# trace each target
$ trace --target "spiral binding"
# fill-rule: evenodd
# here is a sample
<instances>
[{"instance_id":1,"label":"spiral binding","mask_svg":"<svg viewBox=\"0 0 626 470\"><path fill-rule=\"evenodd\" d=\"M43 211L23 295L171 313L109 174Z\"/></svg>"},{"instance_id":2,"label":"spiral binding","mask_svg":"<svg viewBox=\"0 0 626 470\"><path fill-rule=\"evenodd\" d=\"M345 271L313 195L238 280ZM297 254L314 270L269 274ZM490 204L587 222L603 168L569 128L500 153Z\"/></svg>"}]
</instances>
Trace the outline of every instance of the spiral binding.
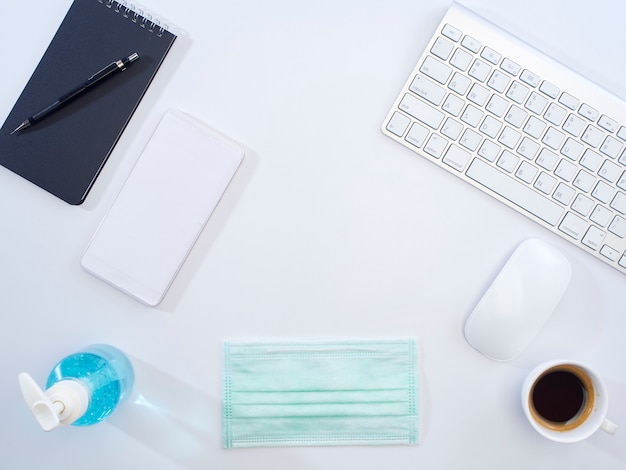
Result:
<instances>
[{"instance_id":1,"label":"spiral binding","mask_svg":"<svg viewBox=\"0 0 626 470\"><path fill-rule=\"evenodd\" d=\"M126 0L98 0L99 3L103 4L108 8L112 9L116 12L121 14L125 18L130 19L133 23L137 23L141 27L146 29L150 32L155 33L159 37L163 36L163 33L169 29L167 24L162 25L158 19L153 20L151 14L144 14L143 9L136 8L134 4L127 5Z\"/></svg>"}]
</instances>

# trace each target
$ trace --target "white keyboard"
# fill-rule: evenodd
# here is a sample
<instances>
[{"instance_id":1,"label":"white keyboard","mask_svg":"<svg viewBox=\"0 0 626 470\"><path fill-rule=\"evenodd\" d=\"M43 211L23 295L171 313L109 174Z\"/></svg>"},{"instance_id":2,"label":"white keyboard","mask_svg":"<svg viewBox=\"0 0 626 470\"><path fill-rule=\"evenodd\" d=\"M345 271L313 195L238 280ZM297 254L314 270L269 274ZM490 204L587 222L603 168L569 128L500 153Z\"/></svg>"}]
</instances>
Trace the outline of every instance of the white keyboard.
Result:
<instances>
[{"instance_id":1,"label":"white keyboard","mask_svg":"<svg viewBox=\"0 0 626 470\"><path fill-rule=\"evenodd\" d=\"M622 272L626 274L626 103L608 92L466 9L454 3L446 14L381 127L385 134L542 225Z\"/></svg>"}]
</instances>

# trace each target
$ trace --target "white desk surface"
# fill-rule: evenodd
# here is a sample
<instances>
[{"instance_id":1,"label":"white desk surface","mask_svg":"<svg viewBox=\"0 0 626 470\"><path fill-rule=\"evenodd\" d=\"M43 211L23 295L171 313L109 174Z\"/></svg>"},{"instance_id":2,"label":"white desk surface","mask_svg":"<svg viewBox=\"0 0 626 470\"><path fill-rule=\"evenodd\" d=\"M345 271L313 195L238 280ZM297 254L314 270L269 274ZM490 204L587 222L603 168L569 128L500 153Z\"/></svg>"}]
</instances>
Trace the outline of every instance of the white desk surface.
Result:
<instances>
[{"instance_id":1,"label":"white desk surface","mask_svg":"<svg viewBox=\"0 0 626 470\"><path fill-rule=\"evenodd\" d=\"M314 2L235 0L221 2L146 0L147 7L178 27L181 34L83 206L72 207L0 167L1 256L0 394L2 406L0 466L7 469L59 468L256 469L406 468L423 469L546 469L554 467L620 469L626 467L626 428L611 437L601 432L578 444L557 444L540 437L523 418L519 397L521 383L532 366L558 356L590 363L605 377L610 396L609 418L626 427L626 277L382 135L380 124L448 5L448 0L412 1L319 0ZM281 448L222 450L220 437L221 343L228 338L392 337L415 336L420 339L420 385L421 445L414 447ZM160 307L147 308L81 270L81 253L164 111L178 107L246 145L249 155ZM528 237L538 237L562 249L573 265L572 285L555 313L528 350L511 363L494 363L468 346L461 330L470 310L516 245ZM620 0L524 0L465 0L466 5L624 98L626 91L622 21L626 8ZM68 427L48 434L39 429L20 397L16 376L25 369L42 383L55 360L94 341L117 345L135 358L138 370L137 391L155 407L153 413L135 402L127 402L110 421L91 428ZM0 120L4 121L70 5L70 0L38 1L36 7L10 0L2 4Z\"/></svg>"}]
</instances>

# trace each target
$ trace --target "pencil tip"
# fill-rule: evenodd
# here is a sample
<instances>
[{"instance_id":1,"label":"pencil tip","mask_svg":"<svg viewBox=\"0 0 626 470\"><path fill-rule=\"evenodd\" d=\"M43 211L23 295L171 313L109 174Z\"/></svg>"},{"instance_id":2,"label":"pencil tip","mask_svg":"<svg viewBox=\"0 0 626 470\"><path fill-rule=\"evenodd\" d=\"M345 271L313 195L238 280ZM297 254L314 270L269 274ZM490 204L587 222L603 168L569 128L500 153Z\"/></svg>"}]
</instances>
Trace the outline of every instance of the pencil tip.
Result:
<instances>
[{"instance_id":1,"label":"pencil tip","mask_svg":"<svg viewBox=\"0 0 626 470\"><path fill-rule=\"evenodd\" d=\"M30 127L31 123L27 120L23 122L14 130L9 134L12 135L26 128Z\"/></svg>"}]
</instances>

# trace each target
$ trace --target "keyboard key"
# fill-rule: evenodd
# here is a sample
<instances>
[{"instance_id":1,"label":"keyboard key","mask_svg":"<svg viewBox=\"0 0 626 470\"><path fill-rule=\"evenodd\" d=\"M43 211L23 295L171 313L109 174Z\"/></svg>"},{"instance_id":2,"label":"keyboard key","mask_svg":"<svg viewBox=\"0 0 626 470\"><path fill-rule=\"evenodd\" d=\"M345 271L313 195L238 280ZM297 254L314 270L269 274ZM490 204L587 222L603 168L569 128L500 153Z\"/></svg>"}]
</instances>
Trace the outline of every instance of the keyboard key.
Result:
<instances>
[{"instance_id":1,"label":"keyboard key","mask_svg":"<svg viewBox=\"0 0 626 470\"><path fill-rule=\"evenodd\" d=\"M498 117L502 117L509 106L509 102L499 96L494 94L489 101L486 107L488 111Z\"/></svg>"},{"instance_id":2,"label":"keyboard key","mask_svg":"<svg viewBox=\"0 0 626 470\"><path fill-rule=\"evenodd\" d=\"M460 98L453 94L449 94L443 104L442 109L447 112L456 117L460 114L462 110L466 103Z\"/></svg>"},{"instance_id":3,"label":"keyboard key","mask_svg":"<svg viewBox=\"0 0 626 470\"><path fill-rule=\"evenodd\" d=\"M583 170L580 170L573 182L573 185L579 189L584 192L589 192L593 186L596 180L594 176Z\"/></svg>"},{"instance_id":4,"label":"keyboard key","mask_svg":"<svg viewBox=\"0 0 626 470\"><path fill-rule=\"evenodd\" d=\"M470 91L467 96L468 99L480 107L484 105L488 98L490 94L489 90L476 83L472 87Z\"/></svg>"},{"instance_id":5,"label":"keyboard key","mask_svg":"<svg viewBox=\"0 0 626 470\"><path fill-rule=\"evenodd\" d=\"M523 124L528 114L526 111L514 105L512 105L507 113L505 117L505 121L510 124L519 129Z\"/></svg>"},{"instance_id":6,"label":"keyboard key","mask_svg":"<svg viewBox=\"0 0 626 470\"><path fill-rule=\"evenodd\" d=\"M598 110L595 109L588 105L584 103L583 103L579 109L578 113L582 116L591 121L593 121L597 120L599 114Z\"/></svg>"},{"instance_id":7,"label":"keyboard key","mask_svg":"<svg viewBox=\"0 0 626 470\"><path fill-rule=\"evenodd\" d=\"M401 138L408 127L411 119L399 112L395 112L386 127L386 129Z\"/></svg>"},{"instance_id":8,"label":"keyboard key","mask_svg":"<svg viewBox=\"0 0 626 470\"><path fill-rule=\"evenodd\" d=\"M468 73L470 76L481 82L485 81L491 71L491 67L485 62L481 60L476 59L469 70Z\"/></svg>"},{"instance_id":9,"label":"keyboard key","mask_svg":"<svg viewBox=\"0 0 626 470\"><path fill-rule=\"evenodd\" d=\"M464 47L474 53L478 53L482 46L482 44L478 41L470 36L465 36L460 44Z\"/></svg>"},{"instance_id":10,"label":"keyboard key","mask_svg":"<svg viewBox=\"0 0 626 470\"><path fill-rule=\"evenodd\" d=\"M618 260L620 256L619 252L613 248L608 245L604 245L601 249L600 252L603 256L607 257L610 260L614 262Z\"/></svg>"},{"instance_id":11,"label":"keyboard key","mask_svg":"<svg viewBox=\"0 0 626 470\"><path fill-rule=\"evenodd\" d=\"M411 129L407 135L405 139L406 141L419 148L423 145L425 140L429 133L428 129L424 127L417 123L414 123L411 127Z\"/></svg>"},{"instance_id":12,"label":"keyboard key","mask_svg":"<svg viewBox=\"0 0 626 470\"><path fill-rule=\"evenodd\" d=\"M483 112L471 105L468 105L465 110L460 119L465 122L469 125L473 127L477 127L479 123L483 116Z\"/></svg>"},{"instance_id":13,"label":"keyboard key","mask_svg":"<svg viewBox=\"0 0 626 470\"><path fill-rule=\"evenodd\" d=\"M576 212L584 217L586 217L594 206L594 202L589 198L581 194L579 194L574 201L571 207Z\"/></svg>"},{"instance_id":14,"label":"keyboard key","mask_svg":"<svg viewBox=\"0 0 626 470\"><path fill-rule=\"evenodd\" d=\"M428 140L427 144L424 147L424 151L435 158L440 158L444 151L448 143L448 141L442 137L437 134L433 133Z\"/></svg>"},{"instance_id":15,"label":"keyboard key","mask_svg":"<svg viewBox=\"0 0 626 470\"><path fill-rule=\"evenodd\" d=\"M486 116L482 123L480 127L480 131L485 134L492 138L495 138L499 132L503 124L498 120L497 120L490 116Z\"/></svg>"},{"instance_id":16,"label":"keyboard key","mask_svg":"<svg viewBox=\"0 0 626 470\"><path fill-rule=\"evenodd\" d=\"M566 110L560 106L554 103L551 103L543 117L557 127L561 125L567 114Z\"/></svg>"},{"instance_id":17,"label":"keyboard key","mask_svg":"<svg viewBox=\"0 0 626 470\"><path fill-rule=\"evenodd\" d=\"M576 110L579 104L579 100L573 96L569 94L564 92L565 93L562 93L559 99L559 103L560 103L572 110Z\"/></svg>"},{"instance_id":18,"label":"keyboard key","mask_svg":"<svg viewBox=\"0 0 626 470\"><path fill-rule=\"evenodd\" d=\"M618 125L616 121L604 115L602 115L599 120L598 123L599 126L609 132L612 133L616 132L617 130Z\"/></svg>"},{"instance_id":19,"label":"keyboard key","mask_svg":"<svg viewBox=\"0 0 626 470\"><path fill-rule=\"evenodd\" d=\"M621 167L612 162L608 160L605 160L600 169L598 175L602 178L611 183L615 183L618 179L622 171Z\"/></svg>"},{"instance_id":20,"label":"keyboard key","mask_svg":"<svg viewBox=\"0 0 626 470\"><path fill-rule=\"evenodd\" d=\"M455 73L455 74L447 87L454 91L460 95L464 95L467 91L471 83L471 79L459 73Z\"/></svg>"},{"instance_id":21,"label":"keyboard key","mask_svg":"<svg viewBox=\"0 0 626 470\"><path fill-rule=\"evenodd\" d=\"M447 60L451 53L454 48L453 43L443 38L439 37L435 42L431 49L431 53L445 61Z\"/></svg>"},{"instance_id":22,"label":"keyboard key","mask_svg":"<svg viewBox=\"0 0 626 470\"><path fill-rule=\"evenodd\" d=\"M609 222L613 216L613 212L601 205L597 205L594 209L590 216L590 220L595 223L604 228Z\"/></svg>"},{"instance_id":23,"label":"keyboard key","mask_svg":"<svg viewBox=\"0 0 626 470\"><path fill-rule=\"evenodd\" d=\"M420 75L417 75L412 82L409 88L412 92L432 103L437 106L441 103L446 94L446 90L440 86Z\"/></svg>"},{"instance_id":24,"label":"keyboard key","mask_svg":"<svg viewBox=\"0 0 626 470\"><path fill-rule=\"evenodd\" d=\"M489 140L484 140L478 152L481 157L491 162L494 162L500 151L500 146Z\"/></svg>"},{"instance_id":25,"label":"keyboard key","mask_svg":"<svg viewBox=\"0 0 626 470\"><path fill-rule=\"evenodd\" d=\"M473 180L538 218L553 226L557 224L561 217L564 211L560 205L548 199L524 184L503 173L478 159L474 159L467 170L466 175Z\"/></svg>"},{"instance_id":26,"label":"keyboard key","mask_svg":"<svg viewBox=\"0 0 626 470\"><path fill-rule=\"evenodd\" d=\"M541 92L553 99L556 99L559 94L560 90L553 84L547 81L543 81L539 89Z\"/></svg>"},{"instance_id":27,"label":"keyboard key","mask_svg":"<svg viewBox=\"0 0 626 470\"><path fill-rule=\"evenodd\" d=\"M486 60L495 65L497 65L499 62L501 58L501 54L500 54L494 50L488 47L485 47L481 53L481 57Z\"/></svg>"},{"instance_id":28,"label":"keyboard key","mask_svg":"<svg viewBox=\"0 0 626 470\"><path fill-rule=\"evenodd\" d=\"M441 130L441 133L452 140L456 140L461 133L463 129L463 125L453 119L447 118Z\"/></svg>"},{"instance_id":29,"label":"keyboard key","mask_svg":"<svg viewBox=\"0 0 626 470\"><path fill-rule=\"evenodd\" d=\"M528 87L518 82L514 81L507 92L506 96L510 99L514 101L518 104L522 104L526 98L530 90Z\"/></svg>"},{"instance_id":30,"label":"keyboard key","mask_svg":"<svg viewBox=\"0 0 626 470\"><path fill-rule=\"evenodd\" d=\"M613 188L609 185L603 181L599 181L593 191L592 194L593 197L606 205L610 201L613 196L615 192ZM616 209L616 207L610 206Z\"/></svg>"},{"instance_id":31,"label":"keyboard key","mask_svg":"<svg viewBox=\"0 0 626 470\"><path fill-rule=\"evenodd\" d=\"M617 183L617 186L622 189L625 190L626 190L626 171L625 171L620 178Z\"/></svg>"},{"instance_id":32,"label":"keyboard key","mask_svg":"<svg viewBox=\"0 0 626 470\"><path fill-rule=\"evenodd\" d=\"M514 175L521 180L529 184L533 181L538 172L538 169L529 163L525 161L523 161Z\"/></svg>"},{"instance_id":33,"label":"keyboard key","mask_svg":"<svg viewBox=\"0 0 626 470\"><path fill-rule=\"evenodd\" d=\"M565 159L561 159L555 170L554 174L565 181L570 182L574 177L576 173L577 169L576 165L573 164Z\"/></svg>"},{"instance_id":34,"label":"keyboard key","mask_svg":"<svg viewBox=\"0 0 626 470\"><path fill-rule=\"evenodd\" d=\"M558 159L557 155L545 148L543 148L540 152L536 160L536 164L548 171L552 171Z\"/></svg>"},{"instance_id":35,"label":"keyboard key","mask_svg":"<svg viewBox=\"0 0 626 470\"><path fill-rule=\"evenodd\" d=\"M547 105L548 100L544 97L533 91L530 96L525 105L525 107L536 114L541 115Z\"/></svg>"},{"instance_id":36,"label":"keyboard key","mask_svg":"<svg viewBox=\"0 0 626 470\"><path fill-rule=\"evenodd\" d=\"M505 58L502 63L500 67L506 72L514 76L517 76L520 70L520 65L507 58Z\"/></svg>"},{"instance_id":37,"label":"keyboard key","mask_svg":"<svg viewBox=\"0 0 626 470\"><path fill-rule=\"evenodd\" d=\"M604 132L594 126L588 125L586 129L581 138L584 142L593 147L598 147L604 136Z\"/></svg>"},{"instance_id":38,"label":"keyboard key","mask_svg":"<svg viewBox=\"0 0 626 470\"><path fill-rule=\"evenodd\" d=\"M471 151L475 151L483 138L477 133L470 129L466 129L461 138L459 142L461 145Z\"/></svg>"},{"instance_id":39,"label":"keyboard key","mask_svg":"<svg viewBox=\"0 0 626 470\"><path fill-rule=\"evenodd\" d=\"M568 138L565 143L561 150L562 154L567 157L576 162L584 150L584 146L580 143L570 138Z\"/></svg>"},{"instance_id":40,"label":"keyboard key","mask_svg":"<svg viewBox=\"0 0 626 470\"><path fill-rule=\"evenodd\" d=\"M507 126L506 125L500 136L498 142L502 144L511 149L514 149L521 137L520 133Z\"/></svg>"},{"instance_id":41,"label":"keyboard key","mask_svg":"<svg viewBox=\"0 0 626 470\"><path fill-rule=\"evenodd\" d=\"M570 212L568 212L559 226L560 231L577 240L581 238L583 234L586 230L588 225L584 220Z\"/></svg>"},{"instance_id":42,"label":"keyboard key","mask_svg":"<svg viewBox=\"0 0 626 470\"><path fill-rule=\"evenodd\" d=\"M618 191L610 205L610 207L622 214L626 214L626 195L623 193L619 192Z\"/></svg>"},{"instance_id":43,"label":"keyboard key","mask_svg":"<svg viewBox=\"0 0 626 470\"><path fill-rule=\"evenodd\" d=\"M551 194L553 190L556 185L557 181L554 177L542 171L539 176L535 182L534 187L547 195Z\"/></svg>"},{"instance_id":44,"label":"keyboard key","mask_svg":"<svg viewBox=\"0 0 626 470\"><path fill-rule=\"evenodd\" d=\"M447 24L445 24L441 32L441 34L442 34L455 42L457 42L461 39L462 35L462 32L458 29L451 25Z\"/></svg>"},{"instance_id":45,"label":"keyboard key","mask_svg":"<svg viewBox=\"0 0 626 470\"><path fill-rule=\"evenodd\" d=\"M605 133L596 127L589 125L581 137L582 141L588 144L593 147L597 147L603 139Z\"/></svg>"},{"instance_id":46,"label":"keyboard key","mask_svg":"<svg viewBox=\"0 0 626 470\"><path fill-rule=\"evenodd\" d=\"M506 74L496 69L492 74L487 84L491 88L496 91L500 93L504 92L510 81L510 77Z\"/></svg>"},{"instance_id":47,"label":"keyboard key","mask_svg":"<svg viewBox=\"0 0 626 470\"><path fill-rule=\"evenodd\" d=\"M550 127L544 136L541 142L555 150L558 150L565 139L565 135L552 127Z\"/></svg>"},{"instance_id":48,"label":"keyboard key","mask_svg":"<svg viewBox=\"0 0 626 470\"><path fill-rule=\"evenodd\" d=\"M434 129L438 128L443 120L444 114L417 98L407 93L403 98L399 105L400 109L404 111L408 114Z\"/></svg>"},{"instance_id":49,"label":"keyboard key","mask_svg":"<svg viewBox=\"0 0 626 470\"><path fill-rule=\"evenodd\" d=\"M564 124L563 128L566 132L575 137L578 137L582 131L584 127L585 123L583 120L572 114L570 114Z\"/></svg>"},{"instance_id":50,"label":"keyboard key","mask_svg":"<svg viewBox=\"0 0 626 470\"><path fill-rule=\"evenodd\" d=\"M540 145L535 141L526 137L524 137L517 150L519 154L530 160L534 159L540 147Z\"/></svg>"},{"instance_id":51,"label":"keyboard key","mask_svg":"<svg viewBox=\"0 0 626 470\"><path fill-rule=\"evenodd\" d=\"M611 136L607 136L600 148L601 152L611 158L615 159L619 154L623 146L621 142L617 139Z\"/></svg>"},{"instance_id":52,"label":"keyboard key","mask_svg":"<svg viewBox=\"0 0 626 470\"><path fill-rule=\"evenodd\" d=\"M539 139L545 129L546 124L542 121L533 116L531 116L527 122L523 130L527 134L537 139Z\"/></svg>"},{"instance_id":53,"label":"keyboard key","mask_svg":"<svg viewBox=\"0 0 626 470\"><path fill-rule=\"evenodd\" d=\"M568 186L563 183L559 183L552 197L566 206L568 206L572 200L575 195L575 190Z\"/></svg>"},{"instance_id":54,"label":"keyboard key","mask_svg":"<svg viewBox=\"0 0 626 470\"><path fill-rule=\"evenodd\" d=\"M583 238L582 243L594 250L598 250L602 244L606 236L606 232L605 232L594 226L591 226Z\"/></svg>"},{"instance_id":55,"label":"keyboard key","mask_svg":"<svg viewBox=\"0 0 626 470\"><path fill-rule=\"evenodd\" d=\"M471 154L468 152L453 144L450 147L446 153L445 157L443 158L443 162L449 166L460 172L462 172L471 158Z\"/></svg>"},{"instance_id":56,"label":"keyboard key","mask_svg":"<svg viewBox=\"0 0 626 470\"><path fill-rule=\"evenodd\" d=\"M504 151L498 161L496 165L509 173L513 172L517 166L519 162L520 158L508 151Z\"/></svg>"},{"instance_id":57,"label":"keyboard key","mask_svg":"<svg viewBox=\"0 0 626 470\"><path fill-rule=\"evenodd\" d=\"M626 219L619 216L616 216L613 220L608 229L608 230L616 235L621 238L626 237Z\"/></svg>"},{"instance_id":58,"label":"keyboard key","mask_svg":"<svg viewBox=\"0 0 626 470\"><path fill-rule=\"evenodd\" d=\"M442 84L446 83L452 72L451 68L435 59L429 56L425 60L420 70L424 74Z\"/></svg>"},{"instance_id":59,"label":"keyboard key","mask_svg":"<svg viewBox=\"0 0 626 470\"><path fill-rule=\"evenodd\" d=\"M472 55L465 51L459 48L457 48L453 54L452 58L450 59L449 63L458 69L463 70L461 71L466 71L472 59Z\"/></svg>"},{"instance_id":60,"label":"keyboard key","mask_svg":"<svg viewBox=\"0 0 626 470\"><path fill-rule=\"evenodd\" d=\"M540 81L540 80L539 76L530 71L525 69L520 76L520 80L534 88L538 86Z\"/></svg>"},{"instance_id":61,"label":"keyboard key","mask_svg":"<svg viewBox=\"0 0 626 470\"><path fill-rule=\"evenodd\" d=\"M618 137L626 141L626 127L622 126L619 130L617 134Z\"/></svg>"},{"instance_id":62,"label":"keyboard key","mask_svg":"<svg viewBox=\"0 0 626 470\"><path fill-rule=\"evenodd\" d=\"M589 170L594 173L598 170L603 160L601 156L597 153L587 148L583 154L580 160L581 165Z\"/></svg>"}]
</instances>

